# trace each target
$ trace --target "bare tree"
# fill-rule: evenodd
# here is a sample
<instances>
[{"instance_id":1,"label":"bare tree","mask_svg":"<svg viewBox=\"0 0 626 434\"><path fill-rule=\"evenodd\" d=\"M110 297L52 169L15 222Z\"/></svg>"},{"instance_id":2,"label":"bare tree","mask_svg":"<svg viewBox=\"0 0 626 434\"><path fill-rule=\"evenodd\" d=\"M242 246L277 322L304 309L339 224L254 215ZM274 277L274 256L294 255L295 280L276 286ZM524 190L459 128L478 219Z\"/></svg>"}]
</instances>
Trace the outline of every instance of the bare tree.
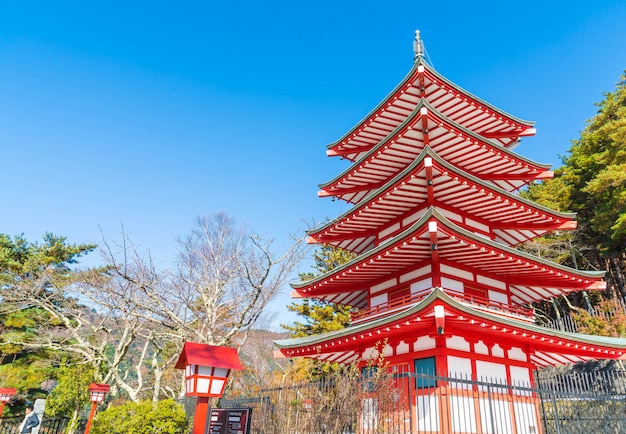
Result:
<instances>
[{"instance_id":1,"label":"bare tree","mask_svg":"<svg viewBox=\"0 0 626 434\"><path fill-rule=\"evenodd\" d=\"M177 396L182 385L179 372L174 372L173 365L185 341L193 341L217 345L242 345L251 329L260 318L269 301L277 295L305 253L302 240L298 240L279 257L275 257L271 251L272 242L250 234L225 214L216 214L198 219L196 225L189 235L179 239L181 249L177 265L173 270L157 269L148 252L141 252L123 232L121 243L101 242L100 250L106 266L99 269L81 271L74 280L56 285L46 283L47 290L42 292L43 282L37 282L13 292L12 306L28 306L43 309L54 319L54 327L49 324L27 341L11 342L29 348L44 348L72 353L79 362L95 366L99 382L111 383L114 390L123 390L131 400L137 401L149 396L156 401L163 395Z\"/></svg>"},{"instance_id":2,"label":"bare tree","mask_svg":"<svg viewBox=\"0 0 626 434\"><path fill-rule=\"evenodd\" d=\"M125 243L115 251L107 246L104 251L113 281L118 282L113 296L119 306L124 306L124 317L137 317L144 326L141 330L149 336L138 334L152 351L150 369L154 377L154 400L163 390L176 391L172 383L160 384L164 371L171 365L186 340L217 345L243 345L250 330L261 319L267 305L279 292L306 251L302 240L297 240L278 258L271 251L272 241L253 235L224 213L197 218L196 225L188 235L179 239L180 250L176 268L172 271L157 271L148 254L143 256ZM107 297L113 289L109 282L108 286L101 287L98 297ZM141 378L137 372L134 378ZM123 387L122 379L117 379Z\"/></svg>"}]
</instances>

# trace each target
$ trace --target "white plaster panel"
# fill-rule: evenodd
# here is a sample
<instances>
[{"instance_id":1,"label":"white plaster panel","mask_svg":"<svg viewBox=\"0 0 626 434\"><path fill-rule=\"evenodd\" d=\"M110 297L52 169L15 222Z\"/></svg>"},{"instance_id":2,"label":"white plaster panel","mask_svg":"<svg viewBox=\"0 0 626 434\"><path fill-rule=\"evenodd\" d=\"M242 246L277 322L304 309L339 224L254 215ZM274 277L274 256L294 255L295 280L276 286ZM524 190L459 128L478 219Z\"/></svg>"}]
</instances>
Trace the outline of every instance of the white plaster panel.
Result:
<instances>
[{"instance_id":1,"label":"white plaster panel","mask_svg":"<svg viewBox=\"0 0 626 434\"><path fill-rule=\"evenodd\" d=\"M480 283L499 289L506 290L506 283L502 281L497 280L484 276L477 274L476 277L477 282Z\"/></svg>"},{"instance_id":2,"label":"white plaster panel","mask_svg":"<svg viewBox=\"0 0 626 434\"><path fill-rule=\"evenodd\" d=\"M386 281L376 285L372 286L370 290L370 294L373 294L382 290L387 289L394 286L395 285L397 285L397 279L393 278Z\"/></svg>"},{"instance_id":3,"label":"white plaster panel","mask_svg":"<svg viewBox=\"0 0 626 434\"><path fill-rule=\"evenodd\" d=\"M429 278L419 281L415 282L410 285L410 288L411 294L414 294L424 290L432 288L432 280L429 276Z\"/></svg>"},{"instance_id":4,"label":"white plaster panel","mask_svg":"<svg viewBox=\"0 0 626 434\"><path fill-rule=\"evenodd\" d=\"M445 264L441 264L440 269L442 273L472 281L474 276L473 273L453 267L449 266Z\"/></svg>"},{"instance_id":5,"label":"white plaster panel","mask_svg":"<svg viewBox=\"0 0 626 434\"><path fill-rule=\"evenodd\" d=\"M502 358L504 358L504 350L498 345L500 344L495 344L492 348L492 356Z\"/></svg>"},{"instance_id":6,"label":"white plaster panel","mask_svg":"<svg viewBox=\"0 0 626 434\"><path fill-rule=\"evenodd\" d=\"M472 367L470 359L453 356L447 356L448 372L451 377L459 378L463 379L465 378L472 379Z\"/></svg>"},{"instance_id":7,"label":"white plaster panel","mask_svg":"<svg viewBox=\"0 0 626 434\"><path fill-rule=\"evenodd\" d=\"M481 417L481 432L486 433L513 434L513 432L510 421L512 421L510 404L507 400L491 399L486 399L480 398L479 402ZM526 430L519 431L519 433L530 434L530 432ZM506 389L502 389L501 393L506 393ZM479 391L480 389L484 386L479 386Z\"/></svg>"},{"instance_id":8,"label":"white plaster panel","mask_svg":"<svg viewBox=\"0 0 626 434\"><path fill-rule=\"evenodd\" d=\"M452 425L452 433L473 433L477 432L476 412L469 410L474 408L474 398L471 396L457 396L453 395L449 397L452 409L464 409L465 411L451 411ZM466 387L470 385L462 385Z\"/></svg>"},{"instance_id":9,"label":"white plaster panel","mask_svg":"<svg viewBox=\"0 0 626 434\"><path fill-rule=\"evenodd\" d=\"M489 290L488 293L489 300L505 304L508 304L508 298L506 294L497 291Z\"/></svg>"},{"instance_id":10,"label":"white plaster panel","mask_svg":"<svg viewBox=\"0 0 626 434\"><path fill-rule=\"evenodd\" d=\"M530 372L528 368L521 367L515 366L510 366L510 371L512 384L526 387L530 387L531 381Z\"/></svg>"},{"instance_id":11,"label":"white plaster panel","mask_svg":"<svg viewBox=\"0 0 626 434\"><path fill-rule=\"evenodd\" d=\"M400 283L404 283L408 281L413 280L422 276L430 272L431 272L432 268L430 264L415 270L404 274L400 276L399 281Z\"/></svg>"},{"instance_id":12,"label":"white plaster panel","mask_svg":"<svg viewBox=\"0 0 626 434\"><path fill-rule=\"evenodd\" d=\"M451 290L460 292L464 292L464 286L462 282L458 281L445 277L441 277L441 283L443 288Z\"/></svg>"},{"instance_id":13,"label":"white plaster panel","mask_svg":"<svg viewBox=\"0 0 626 434\"><path fill-rule=\"evenodd\" d=\"M383 354L382 352L383 357L388 357L393 356L393 349L388 343L383 349Z\"/></svg>"},{"instance_id":14,"label":"white plaster panel","mask_svg":"<svg viewBox=\"0 0 626 434\"><path fill-rule=\"evenodd\" d=\"M407 354L409 351L409 345L403 341L401 341L396 348L396 354L398 355L403 354Z\"/></svg>"},{"instance_id":15,"label":"white plaster panel","mask_svg":"<svg viewBox=\"0 0 626 434\"><path fill-rule=\"evenodd\" d=\"M506 383L507 378L506 373L506 365L502 364L478 360L476 363L477 379L484 381L502 383Z\"/></svg>"},{"instance_id":16,"label":"white plaster panel","mask_svg":"<svg viewBox=\"0 0 626 434\"><path fill-rule=\"evenodd\" d=\"M421 336L414 344L414 351L419 351L424 350L431 349L435 348L436 344L435 340L427 336Z\"/></svg>"},{"instance_id":17,"label":"white plaster panel","mask_svg":"<svg viewBox=\"0 0 626 434\"><path fill-rule=\"evenodd\" d=\"M362 360L372 360L378 358L379 354L378 350L374 347L370 347L368 348L367 348L363 351Z\"/></svg>"},{"instance_id":18,"label":"white plaster panel","mask_svg":"<svg viewBox=\"0 0 626 434\"><path fill-rule=\"evenodd\" d=\"M508 355L509 359L521 361L525 361L524 362L528 361L527 354L521 349L516 347L512 347L508 352Z\"/></svg>"},{"instance_id":19,"label":"white plaster panel","mask_svg":"<svg viewBox=\"0 0 626 434\"><path fill-rule=\"evenodd\" d=\"M431 394L417 395L416 398L417 424L423 432L439 432L439 398L433 393Z\"/></svg>"},{"instance_id":20,"label":"white plaster panel","mask_svg":"<svg viewBox=\"0 0 626 434\"><path fill-rule=\"evenodd\" d=\"M380 305L387 302L388 300L388 295L387 293L383 293L373 297L370 300L370 307L372 307Z\"/></svg>"},{"instance_id":21,"label":"white plaster panel","mask_svg":"<svg viewBox=\"0 0 626 434\"><path fill-rule=\"evenodd\" d=\"M488 355L489 353L488 348L481 340L474 345L474 352L478 354Z\"/></svg>"},{"instance_id":22,"label":"white plaster panel","mask_svg":"<svg viewBox=\"0 0 626 434\"><path fill-rule=\"evenodd\" d=\"M463 337L457 336L453 336L451 337L446 339L446 347L450 349L454 349L462 351L469 352L470 350L470 345Z\"/></svg>"}]
</instances>

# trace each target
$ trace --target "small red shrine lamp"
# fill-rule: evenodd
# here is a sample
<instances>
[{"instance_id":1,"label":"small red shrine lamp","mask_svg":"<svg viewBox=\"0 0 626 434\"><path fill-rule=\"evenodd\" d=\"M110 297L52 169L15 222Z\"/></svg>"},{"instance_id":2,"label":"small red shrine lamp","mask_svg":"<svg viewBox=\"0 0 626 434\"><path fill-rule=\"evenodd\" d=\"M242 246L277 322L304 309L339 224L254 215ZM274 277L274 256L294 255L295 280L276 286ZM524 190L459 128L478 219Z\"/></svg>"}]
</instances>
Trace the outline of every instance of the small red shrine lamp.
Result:
<instances>
[{"instance_id":1,"label":"small red shrine lamp","mask_svg":"<svg viewBox=\"0 0 626 434\"><path fill-rule=\"evenodd\" d=\"M185 387L187 396L196 396L197 400L194 419L193 434L204 434L206 429L210 397L221 397L224 391L229 374L232 369L239 370L243 369L238 357L237 350L233 348L222 347L190 342L185 342L181 353L175 367L185 370Z\"/></svg>"},{"instance_id":2,"label":"small red shrine lamp","mask_svg":"<svg viewBox=\"0 0 626 434\"><path fill-rule=\"evenodd\" d=\"M101 384L91 383L89 387L90 400L92 403L92 407L84 433L89 434L93 417L94 417L97 405L103 401L105 396L110 390L110 386L106 384Z\"/></svg>"},{"instance_id":3,"label":"small red shrine lamp","mask_svg":"<svg viewBox=\"0 0 626 434\"><path fill-rule=\"evenodd\" d=\"M0 416L1 416L5 405L16 393L16 389L14 388L0 388Z\"/></svg>"}]
</instances>

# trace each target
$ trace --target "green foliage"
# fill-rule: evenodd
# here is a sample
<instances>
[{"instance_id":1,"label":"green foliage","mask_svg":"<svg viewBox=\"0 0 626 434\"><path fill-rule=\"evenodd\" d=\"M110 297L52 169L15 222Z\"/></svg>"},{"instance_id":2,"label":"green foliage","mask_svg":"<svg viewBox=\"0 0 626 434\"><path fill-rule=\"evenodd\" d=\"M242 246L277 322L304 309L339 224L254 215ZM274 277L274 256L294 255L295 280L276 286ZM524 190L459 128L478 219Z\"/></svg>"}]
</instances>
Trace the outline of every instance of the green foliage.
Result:
<instances>
[{"instance_id":1,"label":"green foliage","mask_svg":"<svg viewBox=\"0 0 626 434\"><path fill-rule=\"evenodd\" d=\"M579 212L579 216L584 223L589 223L586 237L598 247L604 255L623 251L626 246L626 73L618 83L614 92L604 93L604 100L600 102L598 112L587 124L579 140L574 141L570 150L571 154L565 161L565 180L570 189L572 210Z\"/></svg>"},{"instance_id":2,"label":"green foliage","mask_svg":"<svg viewBox=\"0 0 626 434\"><path fill-rule=\"evenodd\" d=\"M571 211L570 194L570 188L566 183L563 174L563 169L555 171L554 178L532 183L524 190L520 192L521 196L538 204L551 209L562 212L567 212Z\"/></svg>"},{"instance_id":3,"label":"green foliage","mask_svg":"<svg viewBox=\"0 0 626 434\"><path fill-rule=\"evenodd\" d=\"M314 299L305 299L300 302L295 302L287 306L288 310L296 313L303 318L303 322L297 321L292 325L280 325L290 332L291 337L301 337L330 332L344 328L350 324L350 315L351 307ZM357 256L353 253L330 245L323 245L314 252L314 272L301 274L300 279L305 281L332 270L348 262ZM293 366L294 377L302 379L313 379L328 375L339 368L335 364L321 363L306 359L298 359Z\"/></svg>"},{"instance_id":4,"label":"green foliage","mask_svg":"<svg viewBox=\"0 0 626 434\"><path fill-rule=\"evenodd\" d=\"M578 228L573 233L557 232L524 244L523 249L543 257L577 269L606 271L607 295L616 294L626 297L626 227L626 74L623 74L614 91L605 93L596 115L588 121L578 140L573 141L569 155L563 159L564 166L556 171L554 179L531 185L522 195L535 202L557 210L577 213ZM576 304L570 295L569 300Z\"/></svg>"},{"instance_id":5,"label":"green foliage","mask_svg":"<svg viewBox=\"0 0 626 434\"><path fill-rule=\"evenodd\" d=\"M58 365L59 355L40 347L28 348L27 344L33 342L42 328L50 329L59 326L58 320L46 310L36 306L36 301L44 297L53 298L55 303L74 303L71 299L53 296L52 288L69 285L73 281L75 273L69 268L81 256L94 249L94 245L72 245L66 243L66 238L47 233L43 238L43 244L29 242L21 235L13 237L0 233L0 288L2 286L0 310L0 377L4 386L17 388L19 394L25 394L30 401L44 392L40 390L40 386L45 380L56 378L55 370Z\"/></svg>"},{"instance_id":6,"label":"green foliage","mask_svg":"<svg viewBox=\"0 0 626 434\"><path fill-rule=\"evenodd\" d=\"M71 417L85 406L89 401L89 394L88 390L89 384L94 380L94 372L93 368L87 365L67 365L63 362L57 373L57 384L52 391L49 396L46 403L46 413L52 416L64 416Z\"/></svg>"},{"instance_id":7,"label":"green foliage","mask_svg":"<svg viewBox=\"0 0 626 434\"><path fill-rule=\"evenodd\" d=\"M306 299L299 303L293 303L287 306L288 310L296 313L303 318L305 322L295 322L293 326L281 325L285 329L290 331L292 337L300 337L324 333L345 328L350 322L350 313L351 307L313 299ZM300 275L301 280L305 281L332 270L352 260L357 254L329 245L325 245L314 251L314 273L305 273Z\"/></svg>"},{"instance_id":8,"label":"green foliage","mask_svg":"<svg viewBox=\"0 0 626 434\"><path fill-rule=\"evenodd\" d=\"M573 313L573 317L579 325L578 330L582 333L593 335L615 337L626 337L626 313L623 306L614 299L608 299L600 302L595 308L595 314L591 314L585 310L578 310Z\"/></svg>"},{"instance_id":9,"label":"green foliage","mask_svg":"<svg viewBox=\"0 0 626 434\"><path fill-rule=\"evenodd\" d=\"M166 434L175 434L182 433L187 427L186 416L181 406L171 399L156 402L144 401L138 403L129 402L119 406L112 407L97 414L94 419L91 431L92 434L151 434L155 433Z\"/></svg>"},{"instance_id":10,"label":"green foliage","mask_svg":"<svg viewBox=\"0 0 626 434\"><path fill-rule=\"evenodd\" d=\"M43 238L44 244L30 243L21 234L13 238L5 234L0 234L0 283L10 284L26 279L36 279L46 272L53 280L66 279L71 275L70 265L76 263L79 257L93 250L97 246L88 244L74 245L66 244L66 237L61 237L47 232Z\"/></svg>"}]
</instances>

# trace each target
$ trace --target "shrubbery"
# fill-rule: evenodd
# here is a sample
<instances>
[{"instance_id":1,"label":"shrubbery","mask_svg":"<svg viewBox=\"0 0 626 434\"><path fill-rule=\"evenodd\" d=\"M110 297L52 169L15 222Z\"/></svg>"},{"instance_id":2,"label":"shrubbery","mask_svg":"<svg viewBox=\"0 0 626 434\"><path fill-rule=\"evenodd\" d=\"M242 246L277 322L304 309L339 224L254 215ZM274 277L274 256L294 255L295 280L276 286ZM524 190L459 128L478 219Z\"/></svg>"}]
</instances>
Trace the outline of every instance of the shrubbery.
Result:
<instances>
[{"instance_id":1,"label":"shrubbery","mask_svg":"<svg viewBox=\"0 0 626 434\"><path fill-rule=\"evenodd\" d=\"M186 416L181 406L171 399L155 403L148 401L137 403L129 402L119 406L112 407L97 414L94 419L91 431L92 434L183 434L187 427Z\"/></svg>"}]
</instances>

